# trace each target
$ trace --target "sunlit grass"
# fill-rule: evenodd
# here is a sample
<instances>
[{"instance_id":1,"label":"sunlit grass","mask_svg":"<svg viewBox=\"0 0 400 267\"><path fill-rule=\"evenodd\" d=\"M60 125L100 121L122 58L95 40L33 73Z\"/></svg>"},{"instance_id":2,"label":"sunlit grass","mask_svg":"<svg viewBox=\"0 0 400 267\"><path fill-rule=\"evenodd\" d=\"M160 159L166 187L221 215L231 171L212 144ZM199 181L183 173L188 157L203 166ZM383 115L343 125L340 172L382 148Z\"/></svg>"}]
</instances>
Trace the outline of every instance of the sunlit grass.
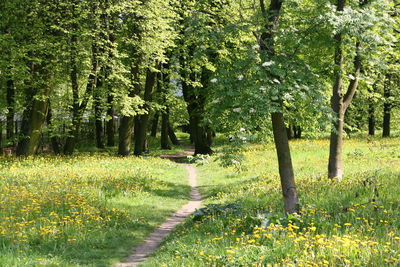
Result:
<instances>
[{"instance_id":1,"label":"sunlit grass","mask_svg":"<svg viewBox=\"0 0 400 267\"><path fill-rule=\"evenodd\" d=\"M326 178L328 140L294 141L291 145L301 206L301 214L293 217L289 221L285 219L279 180L277 173L276 155L272 144L264 145L249 145L245 153L247 160L243 163L248 170L237 174L233 168L223 169L211 159L208 164L199 167L201 189L204 195L206 204L219 203L223 205L196 221L190 220L172 235L158 252L143 266L159 266L160 262L168 266L266 266L270 265L291 266L398 266L400 262L400 220L399 216L400 176L400 138L384 139L353 139L345 141L345 179L341 181L331 181ZM225 204L238 204L239 208L226 208Z\"/></svg>"},{"instance_id":2,"label":"sunlit grass","mask_svg":"<svg viewBox=\"0 0 400 267\"><path fill-rule=\"evenodd\" d=\"M75 157L44 156L24 159L2 158L0 165L0 266L109 266L128 254L133 245L141 241L170 214L187 202L189 191L187 184L187 176L183 168L172 162L155 158L122 158L101 154L92 155L82 154Z\"/></svg>"}]
</instances>

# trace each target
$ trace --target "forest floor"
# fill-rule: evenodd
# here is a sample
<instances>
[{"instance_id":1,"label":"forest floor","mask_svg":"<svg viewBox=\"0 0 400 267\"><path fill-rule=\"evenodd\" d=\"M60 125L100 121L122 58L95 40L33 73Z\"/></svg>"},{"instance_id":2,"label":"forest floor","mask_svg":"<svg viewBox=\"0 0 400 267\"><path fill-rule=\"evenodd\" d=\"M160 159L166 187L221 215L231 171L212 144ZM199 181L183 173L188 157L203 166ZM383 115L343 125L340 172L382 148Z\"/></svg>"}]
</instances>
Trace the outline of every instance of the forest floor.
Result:
<instances>
[{"instance_id":1,"label":"forest floor","mask_svg":"<svg viewBox=\"0 0 400 267\"><path fill-rule=\"evenodd\" d=\"M304 140L290 141L302 214L286 219L284 215L275 151L272 143L248 144L242 148L244 160L229 167L221 167L220 153L228 147L224 139L216 140L214 156L190 159L197 167L199 188L205 207L197 211L176 228L141 266L265 266L271 265L297 266L398 266L400 262L400 200L400 138L362 138L345 139L345 177L341 182L326 179L329 140ZM191 188L184 165L160 158L166 151L154 151L151 156L119 158L112 152L80 153L73 157L51 156L46 155L24 159L1 158L0 169L0 266L112 266L131 253L132 248L140 244L172 214L189 201ZM176 147L168 153L175 154L185 151L186 147Z\"/></svg>"}]
</instances>

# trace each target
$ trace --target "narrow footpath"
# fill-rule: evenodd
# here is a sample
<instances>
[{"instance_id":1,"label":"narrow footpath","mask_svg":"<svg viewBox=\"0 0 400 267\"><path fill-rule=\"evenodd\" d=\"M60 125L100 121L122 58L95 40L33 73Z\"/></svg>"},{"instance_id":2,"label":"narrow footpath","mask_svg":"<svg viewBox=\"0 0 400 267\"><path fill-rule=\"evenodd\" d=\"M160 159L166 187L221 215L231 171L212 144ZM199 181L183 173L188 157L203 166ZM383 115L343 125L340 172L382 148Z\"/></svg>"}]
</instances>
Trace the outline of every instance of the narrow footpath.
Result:
<instances>
[{"instance_id":1,"label":"narrow footpath","mask_svg":"<svg viewBox=\"0 0 400 267\"><path fill-rule=\"evenodd\" d=\"M201 206L201 196L197 186L197 175L195 167L188 164L183 164L188 173L189 183L191 190L190 194L191 200L179 210L170 217L140 244L134 248L134 252L123 262L117 264L116 266L119 267L137 266L141 263L145 261L147 257L155 251L159 247L162 242L175 228L178 225L182 222ZM172 155L164 155L160 157L176 161L183 157L192 153L192 151L188 151L183 153Z\"/></svg>"}]
</instances>

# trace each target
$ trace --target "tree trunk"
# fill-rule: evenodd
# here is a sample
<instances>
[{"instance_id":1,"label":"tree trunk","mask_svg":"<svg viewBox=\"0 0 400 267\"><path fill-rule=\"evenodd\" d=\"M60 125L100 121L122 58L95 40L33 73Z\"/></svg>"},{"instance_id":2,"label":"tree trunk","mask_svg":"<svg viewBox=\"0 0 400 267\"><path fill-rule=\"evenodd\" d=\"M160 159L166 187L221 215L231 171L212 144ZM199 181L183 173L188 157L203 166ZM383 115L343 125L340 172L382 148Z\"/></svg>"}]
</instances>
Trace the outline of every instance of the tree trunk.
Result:
<instances>
[{"instance_id":1,"label":"tree trunk","mask_svg":"<svg viewBox=\"0 0 400 267\"><path fill-rule=\"evenodd\" d=\"M102 106L101 92L103 84L103 77L98 77L94 94L94 99L93 103L94 107L95 123L95 131L96 147L102 149L106 148L105 147L104 139L103 120L102 115L103 117L103 110L101 104Z\"/></svg>"},{"instance_id":2,"label":"tree trunk","mask_svg":"<svg viewBox=\"0 0 400 267\"><path fill-rule=\"evenodd\" d=\"M130 155L131 148L132 144L132 132L135 122L135 116L127 116L123 115L121 118L119 130L119 137L118 154L121 156L126 156ZM129 97L133 97L139 94L141 90L140 83L140 63L139 59L136 63L135 67L132 68L131 73L132 81L134 85L130 90Z\"/></svg>"},{"instance_id":3,"label":"tree trunk","mask_svg":"<svg viewBox=\"0 0 400 267\"><path fill-rule=\"evenodd\" d=\"M168 134L171 141L173 145L180 145L180 143L178 139L175 134L174 130L170 122L168 122Z\"/></svg>"},{"instance_id":4,"label":"tree trunk","mask_svg":"<svg viewBox=\"0 0 400 267\"><path fill-rule=\"evenodd\" d=\"M283 115L282 113L273 113L271 116L273 128L274 141L275 143L278 159L279 168L279 172L281 180L281 185L284 199L285 211L288 213L293 213L298 212L298 202L296 186L295 182L288 138Z\"/></svg>"},{"instance_id":5,"label":"tree trunk","mask_svg":"<svg viewBox=\"0 0 400 267\"><path fill-rule=\"evenodd\" d=\"M7 119L6 126L6 138L10 140L14 138L14 126L15 106L15 92L14 83L11 77L12 76L9 76L7 82L7 97L6 95L7 101L7 107L8 111L6 121ZM12 140L12 143L14 143L14 140Z\"/></svg>"},{"instance_id":6,"label":"tree trunk","mask_svg":"<svg viewBox=\"0 0 400 267\"><path fill-rule=\"evenodd\" d=\"M293 213L298 212L298 201L293 169L287 132L282 112L276 112L271 115L275 145L278 157L278 161L281 185L284 201L285 211L288 213ZM260 7L266 23L265 26L265 31L261 34L260 43L260 47L261 57L266 60L275 56L274 38L275 32L279 22L280 13L282 5L282 0L271 0L269 8L267 10L265 5L264 0L260 0ZM272 73L268 73L268 78L272 79L277 78ZM276 103L282 111L283 107L282 103Z\"/></svg>"},{"instance_id":7,"label":"tree trunk","mask_svg":"<svg viewBox=\"0 0 400 267\"><path fill-rule=\"evenodd\" d=\"M156 80L157 73L147 69L146 80L144 95L144 101L146 102L144 107L147 111L147 114L144 114L140 116L140 122L138 126L139 126L136 133L135 134L135 145L134 154L137 156L142 155L145 149L145 147L147 136L147 130L149 118L149 112L150 112L148 104L152 99L152 96Z\"/></svg>"},{"instance_id":8,"label":"tree trunk","mask_svg":"<svg viewBox=\"0 0 400 267\"><path fill-rule=\"evenodd\" d=\"M385 137L390 137L391 123L391 115L392 103L390 102L391 92L391 76L387 74L387 80L384 87L384 105L383 124L382 126L383 130L382 137L387 138Z\"/></svg>"},{"instance_id":9,"label":"tree trunk","mask_svg":"<svg viewBox=\"0 0 400 267\"><path fill-rule=\"evenodd\" d=\"M374 136L375 134L375 128L376 124L375 115L375 104L373 100L372 99L369 101L368 116L368 129L369 135ZM374 87L372 92L369 93L375 92L375 87Z\"/></svg>"},{"instance_id":10,"label":"tree trunk","mask_svg":"<svg viewBox=\"0 0 400 267\"><path fill-rule=\"evenodd\" d=\"M86 89L81 103L79 105L79 92L78 77L77 56L75 50L73 46L77 41L72 36L71 41L72 45L71 50L72 50L71 57L71 66L70 77L72 88L73 104L71 109L72 119L72 127L68 129L67 133L68 135L65 142L64 149L64 154L69 155L73 154L78 139L80 134L80 129L84 112L86 109L90 98L97 82L97 72L98 68L97 51L97 47L93 40L92 47L92 53L91 62L92 68L88 78L88 81L86 85Z\"/></svg>"},{"instance_id":11,"label":"tree trunk","mask_svg":"<svg viewBox=\"0 0 400 267\"><path fill-rule=\"evenodd\" d=\"M32 103L31 107L29 107L24 111L22 124L20 133L21 137L17 147L17 156L27 156L32 155L36 153L39 146L40 139L41 135L41 130L44 123L47 115L48 105L48 98L50 94L50 86L46 85L44 90L39 90L39 93L33 99L29 99Z\"/></svg>"},{"instance_id":12,"label":"tree trunk","mask_svg":"<svg viewBox=\"0 0 400 267\"><path fill-rule=\"evenodd\" d=\"M107 146L112 147L115 145L115 123L114 117L115 115L113 103L113 96L109 93L108 97L107 98L107 105L108 103L107 110L107 115L108 119L106 123L106 124Z\"/></svg>"},{"instance_id":13,"label":"tree trunk","mask_svg":"<svg viewBox=\"0 0 400 267\"><path fill-rule=\"evenodd\" d=\"M162 114L162 118L161 137L161 148L164 149L171 149L171 147L169 143L169 112L168 107Z\"/></svg>"},{"instance_id":14,"label":"tree trunk","mask_svg":"<svg viewBox=\"0 0 400 267\"><path fill-rule=\"evenodd\" d=\"M157 135L158 126L159 116L159 112L156 112L154 115L152 122L151 135L152 137L156 137Z\"/></svg>"},{"instance_id":15,"label":"tree trunk","mask_svg":"<svg viewBox=\"0 0 400 267\"><path fill-rule=\"evenodd\" d=\"M51 145L52 149L55 154L60 154L61 152L60 145L58 139L54 134L55 129L51 129L50 133L50 137ZM48 126L51 126L52 122L52 110L49 103L49 107L47 116L46 121Z\"/></svg>"}]
</instances>

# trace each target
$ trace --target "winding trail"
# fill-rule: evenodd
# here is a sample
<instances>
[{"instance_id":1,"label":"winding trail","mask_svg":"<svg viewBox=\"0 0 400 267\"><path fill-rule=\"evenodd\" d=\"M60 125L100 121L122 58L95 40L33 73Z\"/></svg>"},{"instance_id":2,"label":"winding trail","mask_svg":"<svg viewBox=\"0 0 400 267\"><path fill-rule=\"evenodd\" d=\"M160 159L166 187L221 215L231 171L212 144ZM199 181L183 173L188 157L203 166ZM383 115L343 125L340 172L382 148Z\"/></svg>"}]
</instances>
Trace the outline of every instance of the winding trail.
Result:
<instances>
[{"instance_id":1,"label":"winding trail","mask_svg":"<svg viewBox=\"0 0 400 267\"><path fill-rule=\"evenodd\" d=\"M191 190L190 194L191 200L179 210L171 216L152 233L140 244L134 248L134 252L123 262L117 264L116 266L119 267L137 266L146 260L148 256L154 252L160 245L165 238L174 230L176 226L182 222L196 210L201 207L201 195L197 186L197 175L195 167L187 164L183 164L188 173L189 183ZM178 161L179 159L192 153L194 151L187 151L179 154L167 155L161 155L162 158Z\"/></svg>"}]
</instances>

